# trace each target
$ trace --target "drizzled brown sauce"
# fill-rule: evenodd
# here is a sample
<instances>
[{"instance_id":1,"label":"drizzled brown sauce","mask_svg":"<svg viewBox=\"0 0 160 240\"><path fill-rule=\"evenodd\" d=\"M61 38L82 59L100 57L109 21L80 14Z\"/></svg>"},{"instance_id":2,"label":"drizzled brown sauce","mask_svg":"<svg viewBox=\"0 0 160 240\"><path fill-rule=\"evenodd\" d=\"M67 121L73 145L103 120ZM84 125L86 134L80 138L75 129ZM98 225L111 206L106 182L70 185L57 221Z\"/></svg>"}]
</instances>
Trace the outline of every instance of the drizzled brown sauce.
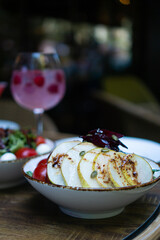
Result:
<instances>
[{"instance_id":1,"label":"drizzled brown sauce","mask_svg":"<svg viewBox=\"0 0 160 240\"><path fill-rule=\"evenodd\" d=\"M67 156L67 154L57 154L57 155L51 158L50 162L52 162L52 167L55 167L60 168L61 167L61 163L64 156Z\"/></svg>"}]
</instances>

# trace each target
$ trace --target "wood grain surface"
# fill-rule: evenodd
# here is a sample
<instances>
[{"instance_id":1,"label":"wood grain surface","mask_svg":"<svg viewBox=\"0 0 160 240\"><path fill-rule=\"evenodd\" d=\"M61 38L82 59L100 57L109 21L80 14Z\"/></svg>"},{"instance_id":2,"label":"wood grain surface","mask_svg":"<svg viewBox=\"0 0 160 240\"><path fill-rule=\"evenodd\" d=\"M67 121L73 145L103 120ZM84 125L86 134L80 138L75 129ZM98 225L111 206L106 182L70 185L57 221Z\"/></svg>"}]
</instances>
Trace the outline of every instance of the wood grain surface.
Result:
<instances>
[{"instance_id":1,"label":"wood grain surface","mask_svg":"<svg viewBox=\"0 0 160 240\"><path fill-rule=\"evenodd\" d=\"M135 236L134 240L140 240L144 239L142 240L153 239L160 239L160 215L158 215L158 217L153 221L154 222L150 224L148 228L147 228L141 233L136 237Z\"/></svg>"},{"instance_id":2,"label":"wood grain surface","mask_svg":"<svg viewBox=\"0 0 160 240\"><path fill-rule=\"evenodd\" d=\"M70 217L62 213L56 205L41 195L26 182L24 185L10 189L1 190L0 195L0 240L41 240L39 239L47 240L51 239L60 240L91 240L89 239L98 240L98 239L117 240L122 239L135 230L146 221L148 217L152 214L159 202L160 190L160 186L159 184L146 195L127 207L120 215L110 218L99 220L87 220ZM149 238L154 240L157 238Z\"/></svg>"}]
</instances>

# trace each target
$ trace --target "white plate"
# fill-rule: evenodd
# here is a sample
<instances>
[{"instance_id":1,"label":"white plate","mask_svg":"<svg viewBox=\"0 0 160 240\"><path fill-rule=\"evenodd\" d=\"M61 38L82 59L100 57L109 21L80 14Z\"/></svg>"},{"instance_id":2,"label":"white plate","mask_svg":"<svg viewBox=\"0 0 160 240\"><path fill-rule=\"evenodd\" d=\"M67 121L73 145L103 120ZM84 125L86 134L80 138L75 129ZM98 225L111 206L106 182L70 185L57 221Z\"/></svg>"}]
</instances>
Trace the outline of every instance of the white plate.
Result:
<instances>
[{"instance_id":1,"label":"white plate","mask_svg":"<svg viewBox=\"0 0 160 240\"><path fill-rule=\"evenodd\" d=\"M55 141L55 146L58 146L60 143L70 141L77 140L82 141L82 138L76 137L72 137L70 138L66 138L60 139Z\"/></svg>"},{"instance_id":2,"label":"white plate","mask_svg":"<svg viewBox=\"0 0 160 240\"><path fill-rule=\"evenodd\" d=\"M120 147L121 150L125 152L129 152L131 153L133 152L139 155L146 157L155 161L156 162L160 162L160 143L158 143L154 141L149 140L140 138L128 137L124 137L120 139L128 148L128 149Z\"/></svg>"},{"instance_id":3,"label":"white plate","mask_svg":"<svg viewBox=\"0 0 160 240\"><path fill-rule=\"evenodd\" d=\"M7 128L10 129L16 130L20 129L20 127L18 123L12 121L6 120L0 120L0 128L7 129Z\"/></svg>"}]
</instances>

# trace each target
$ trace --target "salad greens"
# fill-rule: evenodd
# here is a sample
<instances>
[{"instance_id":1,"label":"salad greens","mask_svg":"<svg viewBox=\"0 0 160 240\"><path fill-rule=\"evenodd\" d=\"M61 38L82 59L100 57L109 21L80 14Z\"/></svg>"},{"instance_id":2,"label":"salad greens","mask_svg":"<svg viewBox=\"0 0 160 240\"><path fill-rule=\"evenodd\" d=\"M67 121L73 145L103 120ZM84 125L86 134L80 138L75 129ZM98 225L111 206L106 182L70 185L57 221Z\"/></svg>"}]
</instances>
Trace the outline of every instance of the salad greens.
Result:
<instances>
[{"instance_id":1,"label":"salad greens","mask_svg":"<svg viewBox=\"0 0 160 240\"><path fill-rule=\"evenodd\" d=\"M25 147L29 147L35 149L36 147L36 135L33 134L31 130L16 130L0 129L0 156L7 152L11 152L14 153L19 149Z\"/></svg>"}]
</instances>

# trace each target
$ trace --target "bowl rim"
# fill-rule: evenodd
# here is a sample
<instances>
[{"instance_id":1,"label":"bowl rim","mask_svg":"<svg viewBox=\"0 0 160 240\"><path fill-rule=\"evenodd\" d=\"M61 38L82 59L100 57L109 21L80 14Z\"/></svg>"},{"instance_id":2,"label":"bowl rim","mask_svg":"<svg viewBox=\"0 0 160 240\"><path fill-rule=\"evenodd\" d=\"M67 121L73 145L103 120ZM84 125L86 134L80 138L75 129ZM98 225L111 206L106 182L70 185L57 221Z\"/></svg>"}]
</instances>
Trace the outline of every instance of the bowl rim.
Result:
<instances>
[{"instance_id":1,"label":"bowl rim","mask_svg":"<svg viewBox=\"0 0 160 240\"><path fill-rule=\"evenodd\" d=\"M22 162L22 163L32 159L36 157L40 157L47 154L50 154L50 151L42 154L37 154L37 155L24 158L19 158L12 160L8 160L2 161L4 160L1 161L0 159L0 164L5 164L14 163L18 163ZM53 144L53 148L55 145L55 141L50 140L52 139L45 138L45 140L50 141L50 144L52 141Z\"/></svg>"},{"instance_id":2,"label":"bowl rim","mask_svg":"<svg viewBox=\"0 0 160 240\"><path fill-rule=\"evenodd\" d=\"M40 157L43 155L38 155L40 156L35 156L31 158L23 164L22 168L22 172L25 178L27 178L27 180L32 180L30 181L36 182L40 184L47 185L54 188L56 187L56 188L72 190L81 191L99 192L112 192L116 191L129 190L143 188L151 185L156 183L160 180L160 176L156 178L151 181L138 185L126 186L122 187L110 188L92 188L76 187L60 185L52 183L48 183L40 180L38 180L30 176L24 171L24 167L34 158L36 157ZM152 160L151 160L151 161L155 162ZM155 163L157 164L156 161Z\"/></svg>"}]
</instances>

